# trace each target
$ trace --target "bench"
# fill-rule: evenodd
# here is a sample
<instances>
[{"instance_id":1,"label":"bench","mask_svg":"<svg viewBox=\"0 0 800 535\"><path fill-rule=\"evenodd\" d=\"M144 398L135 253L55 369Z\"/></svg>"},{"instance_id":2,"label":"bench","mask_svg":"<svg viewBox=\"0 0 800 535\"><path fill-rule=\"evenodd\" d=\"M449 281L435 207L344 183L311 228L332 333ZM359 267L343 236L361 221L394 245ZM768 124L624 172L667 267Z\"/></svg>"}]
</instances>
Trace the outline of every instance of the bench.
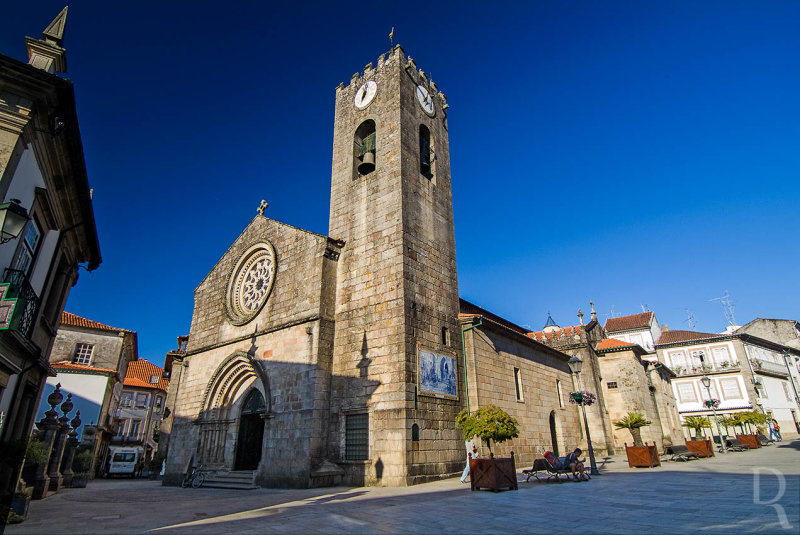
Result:
<instances>
[{"instance_id":1,"label":"bench","mask_svg":"<svg viewBox=\"0 0 800 535\"><path fill-rule=\"evenodd\" d=\"M679 461L681 462L690 460L699 457L699 453L691 450L685 445L681 445L677 445L667 446L665 449L665 455L672 455L669 459L671 461Z\"/></svg>"},{"instance_id":2,"label":"bench","mask_svg":"<svg viewBox=\"0 0 800 535\"><path fill-rule=\"evenodd\" d=\"M751 449L748 445L741 442L739 439L729 438L726 442L726 446L729 451L745 451Z\"/></svg>"},{"instance_id":3,"label":"bench","mask_svg":"<svg viewBox=\"0 0 800 535\"><path fill-rule=\"evenodd\" d=\"M763 434L759 432L758 437L759 441L762 446L766 446L771 445L775 443L775 441L769 438Z\"/></svg>"},{"instance_id":4,"label":"bench","mask_svg":"<svg viewBox=\"0 0 800 535\"><path fill-rule=\"evenodd\" d=\"M544 480L549 480L554 479L560 483L562 480L561 476L565 475L568 481L571 475L571 471L569 468L563 469L556 468L545 458L534 459L534 462L532 468L522 470L523 473L526 477L526 482L530 481L530 477L535 477L538 482L543 480L540 476L541 472L548 475Z\"/></svg>"}]
</instances>

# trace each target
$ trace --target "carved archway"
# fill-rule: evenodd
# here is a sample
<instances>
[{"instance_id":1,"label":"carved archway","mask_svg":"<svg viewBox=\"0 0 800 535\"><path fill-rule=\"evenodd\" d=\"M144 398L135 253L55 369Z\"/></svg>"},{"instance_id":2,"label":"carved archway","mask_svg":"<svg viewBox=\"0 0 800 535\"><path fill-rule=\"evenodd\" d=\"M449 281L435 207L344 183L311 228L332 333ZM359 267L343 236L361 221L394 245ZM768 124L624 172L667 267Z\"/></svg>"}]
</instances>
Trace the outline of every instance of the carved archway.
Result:
<instances>
[{"instance_id":1,"label":"carved archway","mask_svg":"<svg viewBox=\"0 0 800 535\"><path fill-rule=\"evenodd\" d=\"M258 390L263 400L263 417L268 418L272 413L272 401L267 377L260 365L250 354L243 352L236 352L222 362L212 376L205 391L197 423L200 427L196 457L210 469L229 469L233 466L239 417L247 394L253 390Z\"/></svg>"}]
</instances>

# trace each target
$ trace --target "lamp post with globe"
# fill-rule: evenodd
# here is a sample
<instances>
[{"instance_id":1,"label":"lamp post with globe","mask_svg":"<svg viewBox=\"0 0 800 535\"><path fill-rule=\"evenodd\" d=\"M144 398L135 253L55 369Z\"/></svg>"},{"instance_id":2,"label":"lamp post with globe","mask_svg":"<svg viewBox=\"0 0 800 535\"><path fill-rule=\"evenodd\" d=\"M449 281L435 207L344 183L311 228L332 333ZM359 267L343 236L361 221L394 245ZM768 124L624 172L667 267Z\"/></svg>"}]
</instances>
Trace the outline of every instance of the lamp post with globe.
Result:
<instances>
[{"instance_id":1,"label":"lamp post with globe","mask_svg":"<svg viewBox=\"0 0 800 535\"><path fill-rule=\"evenodd\" d=\"M577 379L578 392L575 393L576 395L573 399L580 404L582 410L586 434L588 450L590 462L590 471L591 475L597 475L600 473L597 469L589 429L584 400L582 398L582 389L580 375L583 362L578 356L574 356L569 359L568 364L572 373Z\"/></svg>"},{"instance_id":2,"label":"lamp post with globe","mask_svg":"<svg viewBox=\"0 0 800 535\"><path fill-rule=\"evenodd\" d=\"M712 398L710 389L711 379L705 375L701 378L701 382L706 389L708 393L708 398L710 398L706 402L707 407L711 408L714 418L720 439L720 453L726 453L725 439L724 438L721 431L719 420L717 417L716 409L717 401Z\"/></svg>"}]
</instances>

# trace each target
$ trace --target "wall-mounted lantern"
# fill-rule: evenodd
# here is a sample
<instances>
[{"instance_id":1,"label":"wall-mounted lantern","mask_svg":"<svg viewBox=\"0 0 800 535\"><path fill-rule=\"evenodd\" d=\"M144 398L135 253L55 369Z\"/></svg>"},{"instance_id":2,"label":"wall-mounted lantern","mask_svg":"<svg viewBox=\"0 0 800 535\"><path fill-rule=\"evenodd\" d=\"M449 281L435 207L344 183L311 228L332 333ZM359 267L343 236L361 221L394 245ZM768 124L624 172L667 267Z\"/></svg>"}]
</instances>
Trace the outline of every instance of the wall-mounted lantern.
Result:
<instances>
[{"instance_id":1,"label":"wall-mounted lantern","mask_svg":"<svg viewBox=\"0 0 800 535\"><path fill-rule=\"evenodd\" d=\"M11 199L10 202L0 204L0 244L5 243L18 237L20 233L30 219L26 209L20 205L20 201L16 199Z\"/></svg>"}]
</instances>

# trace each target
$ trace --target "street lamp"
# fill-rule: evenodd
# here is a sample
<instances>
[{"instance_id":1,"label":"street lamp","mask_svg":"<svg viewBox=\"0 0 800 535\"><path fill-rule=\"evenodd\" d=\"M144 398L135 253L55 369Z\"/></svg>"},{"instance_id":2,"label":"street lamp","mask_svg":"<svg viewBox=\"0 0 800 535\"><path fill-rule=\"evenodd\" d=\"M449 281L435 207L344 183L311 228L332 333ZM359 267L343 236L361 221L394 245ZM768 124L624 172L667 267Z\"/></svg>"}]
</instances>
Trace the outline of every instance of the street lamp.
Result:
<instances>
[{"instance_id":1,"label":"street lamp","mask_svg":"<svg viewBox=\"0 0 800 535\"><path fill-rule=\"evenodd\" d=\"M711 408L713 413L720 440L721 449L720 450L721 453L726 453L725 441L722 434L718 418L716 413L714 400L712 399L710 387L711 379L705 375L701 378L701 382L706 389L708 393L708 397L707 406Z\"/></svg>"},{"instance_id":2,"label":"street lamp","mask_svg":"<svg viewBox=\"0 0 800 535\"><path fill-rule=\"evenodd\" d=\"M580 404L582 409L587 441L590 463L590 471L591 475L598 475L599 473L596 467L595 458L591 441L587 417L584 403L581 399ZM583 362L578 356L574 356L569 359L568 364L572 373L577 378L578 391L582 390L580 375Z\"/></svg>"},{"instance_id":3,"label":"street lamp","mask_svg":"<svg viewBox=\"0 0 800 535\"><path fill-rule=\"evenodd\" d=\"M26 209L20 205L20 201L16 199L11 199L11 201L6 203L0 204L0 244L5 243L17 237L20 233L29 219Z\"/></svg>"}]
</instances>

